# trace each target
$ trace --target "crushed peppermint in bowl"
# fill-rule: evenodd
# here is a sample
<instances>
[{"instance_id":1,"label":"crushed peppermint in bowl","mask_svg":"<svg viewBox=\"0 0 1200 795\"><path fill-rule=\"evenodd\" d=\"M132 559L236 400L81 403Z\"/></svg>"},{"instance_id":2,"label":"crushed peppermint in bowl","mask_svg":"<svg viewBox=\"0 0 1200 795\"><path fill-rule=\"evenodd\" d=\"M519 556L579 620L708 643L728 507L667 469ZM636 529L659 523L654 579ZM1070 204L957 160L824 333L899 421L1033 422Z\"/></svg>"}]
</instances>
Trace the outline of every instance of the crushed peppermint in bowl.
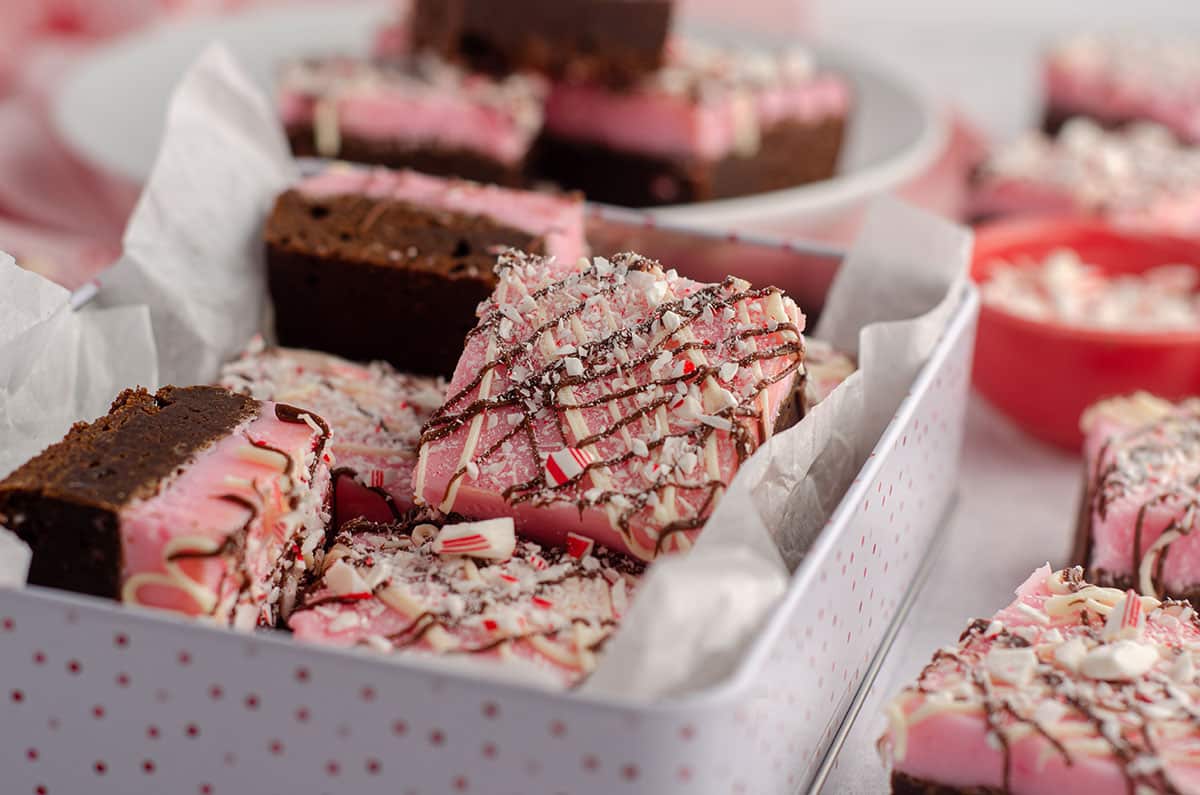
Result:
<instances>
[{"instance_id":1,"label":"crushed peppermint in bowl","mask_svg":"<svg viewBox=\"0 0 1200 795\"><path fill-rule=\"evenodd\" d=\"M1193 264L1163 264L1135 274L1109 274L1101 267L1085 262L1074 249L1060 248L1039 259L1026 256L994 263L987 280L981 287L982 300L991 307L1037 321L1053 321L1082 328L1104 329L1132 333L1200 328L1200 270Z\"/></svg>"},{"instance_id":2,"label":"crushed peppermint in bowl","mask_svg":"<svg viewBox=\"0 0 1200 795\"><path fill-rule=\"evenodd\" d=\"M976 387L990 402L1035 437L1077 451L1082 441L1078 420L1085 407L1104 397L1144 390L1176 400L1200 390L1200 240L1113 228L1102 221L1067 217L1007 220L978 228L971 274L982 294L973 379Z\"/></svg>"}]
</instances>

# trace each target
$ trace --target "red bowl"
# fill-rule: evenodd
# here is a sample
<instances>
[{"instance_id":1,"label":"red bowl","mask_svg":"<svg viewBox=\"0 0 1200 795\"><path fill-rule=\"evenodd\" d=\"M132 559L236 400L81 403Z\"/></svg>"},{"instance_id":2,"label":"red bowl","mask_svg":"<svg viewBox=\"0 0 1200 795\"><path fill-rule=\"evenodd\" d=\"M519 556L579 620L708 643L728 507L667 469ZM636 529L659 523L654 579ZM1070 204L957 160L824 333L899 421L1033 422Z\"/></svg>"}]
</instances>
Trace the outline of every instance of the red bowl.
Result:
<instances>
[{"instance_id":1,"label":"red bowl","mask_svg":"<svg viewBox=\"0 0 1200 795\"><path fill-rule=\"evenodd\" d=\"M1082 329L1058 323L1025 319L984 303L980 315L973 376L974 384L987 399L1035 437L1077 452L1083 440L1078 421L1083 410L1100 399L1142 390L1174 400L1200 393L1200 331L1136 333ZM977 229L971 276L980 284L986 280L998 261L1024 257L1041 258L1058 248L1072 248L1086 262L1111 275L1138 273L1163 264L1190 264L1200 267L1200 240L1117 230L1093 220L1041 218L1000 222Z\"/></svg>"}]
</instances>

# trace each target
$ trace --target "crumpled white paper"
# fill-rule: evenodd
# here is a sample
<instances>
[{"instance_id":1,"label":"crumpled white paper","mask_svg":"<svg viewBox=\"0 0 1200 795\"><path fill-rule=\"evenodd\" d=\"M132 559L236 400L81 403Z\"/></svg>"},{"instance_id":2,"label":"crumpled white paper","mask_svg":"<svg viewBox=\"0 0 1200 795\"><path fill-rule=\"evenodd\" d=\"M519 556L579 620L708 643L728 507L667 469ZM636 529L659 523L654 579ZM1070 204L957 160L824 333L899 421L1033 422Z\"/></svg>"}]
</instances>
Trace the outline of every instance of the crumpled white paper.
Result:
<instances>
[{"instance_id":1,"label":"crumpled white paper","mask_svg":"<svg viewBox=\"0 0 1200 795\"><path fill-rule=\"evenodd\" d=\"M263 325L268 299L262 257L262 228L274 198L299 176L273 107L241 70L224 46L211 46L184 76L170 103L162 146L149 179L124 235L124 253L117 265L103 276L99 300L105 306L145 304L151 308L162 383L182 384L212 381L223 363L234 356Z\"/></svg>"},{"instance_id":2,"label":"crumpled white paper","mask_svg":"<svg viewBox=\"0 0 1200 795\"><path fill-rule=\"evenodd\" d=\"M11 257L0 253L0 441L0 478L64 435L74 422L104 414L115 396L127 386L156 387L158 380L155 351L148 310L143 306L106 309L90 306L73 312L68 291L38 275L20 268Z\"/></svg>"},{"instance_id":3,"label":"crumpled white paper","mask_svg":"<svg viewBox=\"0 0 1200 795\"><path fill-rule=\"evenodd\" d=\"M771 440L741 469L691 553L653 564L629 613L584 690L627 698L658 698L702 687L727 675L770 610L785 591L788 578L854 476L944 327L964 276L969 237L963 230L886 201L874 209L860 240L842 268L823 314L821 335L860 355L863 367L795 427ZM246 79L223 47L209 49L185 76L171 103L162 153L126 233L126 254L113 273L104 276L101 296L105 306L148 306L158 348L158 368L165 383L211 382L221 362L235 354L260 327L267 307L260 229L276 195L298 176L281 129L268 103ZM86 352L96 366L119 367L111 349ZM35 317L55 297L32 303ZM74 413L72 419L94 416L98 411Z\"/></svg>"}]
</instances>

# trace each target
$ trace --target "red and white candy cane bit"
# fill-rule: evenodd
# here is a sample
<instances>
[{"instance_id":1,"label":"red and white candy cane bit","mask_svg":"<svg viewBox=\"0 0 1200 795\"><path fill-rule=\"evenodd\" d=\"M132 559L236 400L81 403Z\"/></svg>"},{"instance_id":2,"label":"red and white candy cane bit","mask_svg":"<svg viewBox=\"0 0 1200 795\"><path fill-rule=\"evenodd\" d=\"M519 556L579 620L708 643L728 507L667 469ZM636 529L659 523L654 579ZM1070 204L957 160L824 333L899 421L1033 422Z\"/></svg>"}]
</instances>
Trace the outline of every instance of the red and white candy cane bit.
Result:
<instances>
[{"instance_id":1,"label":"red and white candy cane bit","mask_svg":"<svg viewBox=\"0 0 1200 795\"><path fill-rule=\"evenodd\" d=\"M510 583L519 583L519 579L513 575L507 574L500 574L500 579Z\"/></svg>"},{"instance_id":2,"label":"red and white candy cane bit","mask_svg":"<svg viewBox=\"0 0 1200 795\"><path fill-rule=\"evenodd\" d=\"M1103 640L1110 641L1121 639L1137 639L1141 636L1144 625L1144 615L1141 597L1133 590L1129 588L1124 596L1113 608L1106 619L1102 634Z\"/></svg>"},{"instance_id":3,"label":"red and white candy cane bit","mask_svg":"<svg viewBox=\"0 0 1200 795\"><path fill-rule=\"evenodd\" d=\"M1128 589L1125 598L1125 608L1122 615L1121 628L1123 633L1130 629L1135 635L1140 635L1144 622L1144 613L1141 598L1134 589Z\"/></svg>"},{"instance_id":4,"label":"red and white candy cane bit","mask_svg":"<svg viewBox=\"0 0 1200 795\"><path fill-rule=\"evenodd\" d=\"M445 525L434 540L433 549L435 553L451 555L467 555L478 558L497 560L508 560L512 555L516 544L513 518L504 517L488 520Z\"/></svg>"},{"instance_id":5,"label":"red and white candy cane bit","mask_svg":"<svg viewBox=\"0 0 1200 795\"><path fill-rule=\"evenodd\" d=\"M546 599L542 597L534 596L531 600L534 605L543 609L549 609L553 608L554 604L551 600Z\"/></svg>"},{"instance_id":6,"label":"red and white candy cane bit","mask_svg":"<svg viewBox=\"0 0 1200 795\"><path fill-rule=\"evenodd\" d=\"M528 559L529 564L536 570L542 571L548 568L549 564L544 558L539 555L533 554Z\"/></svg>"},{"instance_id":7,"label":"red and white candy cane bit","mask_svg":"<svg viewBox=\"0 0 1200 795\"><path fill-rule=\"evenodd\" d=\"M370 485L374 488L382 488L384 483L384 471L376 469L371 471L370 476Z\"/></svg>"},{"instance_id":8,"label":"red and white candy cane bit","mask_svg":"<svg viewBox=\"0 0 1200 795\"><path fill-rule=\"evenodd\" d=\"M474 534L449 540L443 543L438 551L446 553L460 554L467 551L487 550L490 545L487 539L482 534Z\"/></svg>"},{"instance_id":9,"label":"red and white candy cane bit","mask_svg":"<svg viewBox=\"0 0 1200 795\"><path fill-rule=\"evenodd\" d=\"M569 556L574 559L579 560L587 556L593 551L595 543L593 539L574 533L567 533L567 551Z\"/></svg>"},{"instance_id":10,"label":"red and white candy cane bit","mask_svg":"<svg viewBox=\"0 0 1200 795\"><path fill-rule=\"evenodd\" d=\"M695 371L696 367L693 361L689 358L685 358L683 365L682 371L684 375L690 375Z\"/></svg>"},{"instance_id":11,"label":"red and white candy cane bit","mask_svg":"<svg viewBox=\"0 0 1200 795\"><path fill-rule=\"evenodd\" d=\"M546 481L552 486L561 486L583 473L588 464L592 463L593 458L586 450L575 448L566 448L549 453L545 462Z\"/></svg>"},{"instance_id":12,"label":"red and white candy cane bit","mask_svg":"<svg viewBox=\"0 0 1200 795\"><path fill-rule=\"evenodd\" d=\"M499 627L498 622L493 619L484 619L482 623L484 629L491 633L498 631Z\"/></svg>"}]
</instances>

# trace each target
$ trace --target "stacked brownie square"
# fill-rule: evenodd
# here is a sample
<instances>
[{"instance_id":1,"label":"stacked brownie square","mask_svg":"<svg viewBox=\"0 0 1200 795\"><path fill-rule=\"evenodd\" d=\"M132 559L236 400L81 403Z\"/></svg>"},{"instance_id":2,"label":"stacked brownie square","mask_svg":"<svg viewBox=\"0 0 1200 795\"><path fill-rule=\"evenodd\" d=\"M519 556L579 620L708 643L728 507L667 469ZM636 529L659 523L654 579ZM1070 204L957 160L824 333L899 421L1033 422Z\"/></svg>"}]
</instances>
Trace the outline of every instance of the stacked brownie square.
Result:
<instances>
[{"instance_id":1,"label":"stacked brownie square","mask_svg":"<svg viewBox=\"0 0 1200 795\"><path fill-rule=\"evenodd\" d=\"M414 3L407 22L390 29L374 62L333 59L295 63L283 70L279 103L295 151L514 185L546 181L581 191L594 200L634 206L652 206L746 195L828 178L834 173L851 104L849 85L839 77L817 70L806 51L710 47L669 37L672 3L665 0L525 0L515 5L476 0Z\"/></svg>"}]
</instances>

